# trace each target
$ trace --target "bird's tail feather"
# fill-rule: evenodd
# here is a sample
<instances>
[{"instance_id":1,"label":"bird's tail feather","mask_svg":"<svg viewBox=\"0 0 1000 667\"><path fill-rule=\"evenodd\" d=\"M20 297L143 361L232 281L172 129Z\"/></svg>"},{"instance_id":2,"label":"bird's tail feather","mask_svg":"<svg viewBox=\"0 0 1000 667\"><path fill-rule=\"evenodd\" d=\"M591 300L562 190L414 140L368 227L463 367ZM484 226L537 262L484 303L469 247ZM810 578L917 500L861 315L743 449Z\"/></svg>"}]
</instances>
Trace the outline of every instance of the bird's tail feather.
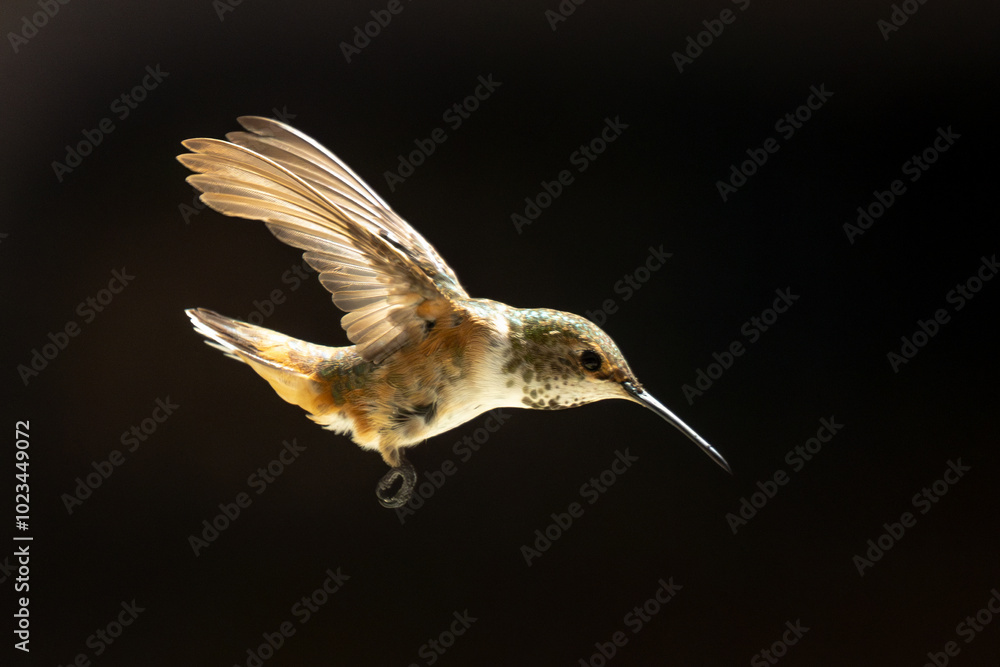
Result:
<instances>
[{"instance_id":1,"label":"bird's tail feather","mask_svg":"<svg viewBox=\"0 0 1000 667\"><path fill-rule=\"evenodd\" d=\"M322 363L336 353L337 349L312 344L257 326L222 316L210 310L198 308L185 310L197 331L208 339L208 344L220 350L232 358L245 362L267 381L281 398L306 410L316 417L323 417L333 408L329 393L315 377Z\"/></svg>"}]
</instances>

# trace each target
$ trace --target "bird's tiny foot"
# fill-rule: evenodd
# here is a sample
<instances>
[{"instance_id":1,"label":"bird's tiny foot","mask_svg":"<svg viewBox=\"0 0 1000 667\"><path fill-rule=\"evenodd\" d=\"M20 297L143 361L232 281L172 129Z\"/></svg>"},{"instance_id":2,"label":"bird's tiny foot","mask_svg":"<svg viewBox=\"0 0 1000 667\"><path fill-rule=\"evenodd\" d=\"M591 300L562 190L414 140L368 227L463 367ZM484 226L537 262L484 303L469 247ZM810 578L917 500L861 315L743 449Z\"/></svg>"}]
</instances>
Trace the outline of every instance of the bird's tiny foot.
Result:
<instances>
[{"instance_id":1,"label":"bird's tiny foot","mask_svg":"<svg viewBox=\"0 0 1000 667\"><path fill-rule=\"evenodd\" d=\"M381 505L386 508L396 508L406 504L412 496L417 478L416 470L406 459L401 457L399 465L390 469L377 484L376 495ZM392 491L397 485L398 489Z\"/></svg>"}]
</instances>

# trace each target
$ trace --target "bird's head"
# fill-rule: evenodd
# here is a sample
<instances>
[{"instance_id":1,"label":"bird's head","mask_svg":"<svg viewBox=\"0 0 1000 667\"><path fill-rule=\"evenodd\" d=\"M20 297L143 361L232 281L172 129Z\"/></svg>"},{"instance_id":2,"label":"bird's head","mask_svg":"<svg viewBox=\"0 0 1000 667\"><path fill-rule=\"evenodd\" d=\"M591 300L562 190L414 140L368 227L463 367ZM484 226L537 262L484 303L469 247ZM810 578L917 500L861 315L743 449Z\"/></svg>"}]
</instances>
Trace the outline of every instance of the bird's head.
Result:
<instances>
[{"instance_id":1,"label":"bird's head","mask_svg":"<svg viewBox=\"0 0 1000 667\"><path fill-rule=\"evenodd\" d=\"M717 463L727 471L732 472L725 460L712 446L645 390L638 381L615 342L596 324L575 314L546 309L522 309L511 312L510 351L502 369L511 387L521 385L523 394L521 402L525 407L551 410L568 408L606 399L625 399L639 404L658 414L697 444Z\"/></svg>"}]
</instances>

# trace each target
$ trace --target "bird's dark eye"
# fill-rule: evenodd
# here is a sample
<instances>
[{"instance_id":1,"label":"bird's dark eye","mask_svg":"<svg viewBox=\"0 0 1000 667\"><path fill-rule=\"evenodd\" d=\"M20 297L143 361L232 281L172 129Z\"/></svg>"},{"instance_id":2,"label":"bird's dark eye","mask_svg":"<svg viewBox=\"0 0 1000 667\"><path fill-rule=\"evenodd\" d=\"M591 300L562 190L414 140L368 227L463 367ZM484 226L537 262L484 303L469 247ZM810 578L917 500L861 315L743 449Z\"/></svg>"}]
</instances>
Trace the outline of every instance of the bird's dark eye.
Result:
<instances>
[{"instance_id":1,"label":"bird's dark eye","mask_svg":"<svg viewBox=\"0 0 1000 667\"><path fill-rule=\"evenodd\" d=\"M580 365L586 370L592 372L599 370L602 364L602 359L597 353L592 350L584 350L580 355Z\"/></svg>"}]
</instances>

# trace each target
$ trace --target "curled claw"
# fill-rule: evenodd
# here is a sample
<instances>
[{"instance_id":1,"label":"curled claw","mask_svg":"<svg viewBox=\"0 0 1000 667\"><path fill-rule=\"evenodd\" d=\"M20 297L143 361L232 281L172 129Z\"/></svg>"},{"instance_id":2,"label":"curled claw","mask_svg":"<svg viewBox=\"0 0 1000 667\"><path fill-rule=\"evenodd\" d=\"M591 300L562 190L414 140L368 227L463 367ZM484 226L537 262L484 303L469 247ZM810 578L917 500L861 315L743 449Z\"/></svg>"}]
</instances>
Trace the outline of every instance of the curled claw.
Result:
<instances>
[{"instance_id":1,"label":"curled claw","mask_svg":"<svg viewBox=\"0 0 1000 667\"><path fill-rule=\"evenodd\" d=\"M416 484L417 476L415 468L405 458L401 458L399 465L390 469L378 482L376 490L376 495L380 504L386 508L397 508L407 503L411 497ZM397 477L400 481L399 488L394 493L390 490L396 483Z\"/></svg>"}]
</instances>

